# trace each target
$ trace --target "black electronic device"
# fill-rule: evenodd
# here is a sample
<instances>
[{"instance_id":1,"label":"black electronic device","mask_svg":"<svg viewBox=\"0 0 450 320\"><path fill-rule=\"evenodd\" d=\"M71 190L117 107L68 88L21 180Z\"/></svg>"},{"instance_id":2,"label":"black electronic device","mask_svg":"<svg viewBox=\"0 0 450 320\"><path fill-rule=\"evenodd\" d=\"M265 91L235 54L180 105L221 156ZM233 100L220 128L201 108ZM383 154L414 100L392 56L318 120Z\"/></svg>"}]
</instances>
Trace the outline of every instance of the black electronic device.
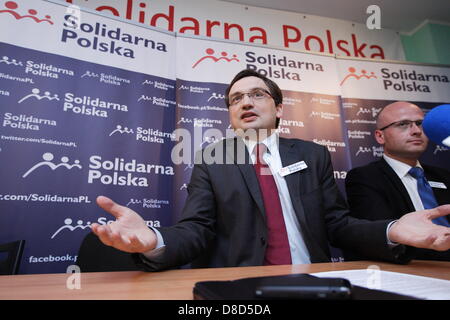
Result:
<instances>
[{"instance_id":1,"label":"black electronic device","mask_svg":"<svg viewBox=\"0 0 450 320\"><path fill-rule=\"evenodd\" d=\"M418 298L380 290L375 290L352 285L347 280L339 278L321 278L303 273L301 274L293 274L278 276L271 276L246 278L228 281L205 281L197 282L193 290L194 299L199 300L289 300L295 299L312 300L345 300L349 299L356 300L413 300Z\"/></svg>"},{"instance_id":2,"label":"black electronic device","mask_svg":"<svg viewBox=\"0 0 450 320\"><path fill-rule=\"evenodd\" d=\"M294 274L281 277L271 277L262 279L255 289L255 296L259 298L278 299L330 299L334 300L351 299L352 295L352 286L348 280L340 278L321 278L312 276L308 274Z\"/></svg>"}]
</instances>

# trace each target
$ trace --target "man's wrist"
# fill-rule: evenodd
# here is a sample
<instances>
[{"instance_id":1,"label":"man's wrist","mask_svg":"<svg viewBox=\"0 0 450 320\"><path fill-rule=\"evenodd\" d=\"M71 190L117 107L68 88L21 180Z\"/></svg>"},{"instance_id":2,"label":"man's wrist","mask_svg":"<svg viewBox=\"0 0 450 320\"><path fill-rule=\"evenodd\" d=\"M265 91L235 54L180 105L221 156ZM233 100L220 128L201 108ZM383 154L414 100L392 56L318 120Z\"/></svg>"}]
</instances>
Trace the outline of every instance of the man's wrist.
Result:
<instances>
[{"instance_id":1,"label":"man's wrist","mask_svg":"<svg viewBox=\"0 0 450 320\"><path fill-rule=\"evenodd\" d=\"M158 230L152 227L149 228L155 233L157 240L156 247L146 252L142 253L143 256L149 259L151 259L155 258L159 256L163 253L165 248L165 244L161 234Z\"/></svg>"},{"instance_id":2,"label":"man's wrist","mask_svg":"<svg viewBox=\"0 0 450 320\"><path fill-rule=\"evenodd\" d=\"M386 235L387 243L389 246L394 247L399 245L399 243L391 241L391 240L389 236L389 232L391 228L398 220L393 220L395 221L390 222L387 227L386 231Z\"/></svg>"}]
</instances>

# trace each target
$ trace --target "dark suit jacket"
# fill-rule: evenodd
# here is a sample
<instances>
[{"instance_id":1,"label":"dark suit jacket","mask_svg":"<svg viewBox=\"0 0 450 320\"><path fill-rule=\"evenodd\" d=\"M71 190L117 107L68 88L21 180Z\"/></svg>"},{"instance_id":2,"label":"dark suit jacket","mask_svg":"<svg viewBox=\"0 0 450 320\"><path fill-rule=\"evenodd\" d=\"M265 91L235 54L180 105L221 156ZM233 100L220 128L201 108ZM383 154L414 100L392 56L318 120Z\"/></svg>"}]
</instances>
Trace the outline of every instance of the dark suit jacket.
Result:
<instances>
[{"instance_id":1,"label":"dark suit jacket","mask_svg":"<svg viewBox=\"0 0 450 320\"><path fill-rule=\"evenodd\" d=\"M398 219L405 214L411 212L416 211L406 189L398 176L387 162L383 159L369 164L365 166L352 169L347 175L346 180L346 186L347 198L350 208L352 216L362 219L367 219L373 221L389 219ZM426 178L430 181L443 182L447 187L447 189L432 188L437 201L440 205L450 203L450 172L444 169L428 166L422 164ZM442 260L450 260L450 251L443 252L439 252L431 250L420 250L416 249L415 258L419 259Z\"/></svg>"},{"instance_id":2,"label":"dark suit jacket","mask_svg":"<svg viewBox=\"0 0 450 320\"><path fill-rule=\"evenodd\" d=\"M262 265L267 241L267 232L263 202L255 172L244 144L240 138L224 140L204 149L199 158L209 154L218 155L222 154L225 164L207 164L197 159L188 188L188 194L181 220L174 226L160 229L166 245L165 252L157 261L147 262L146 266L147 270L160 270L192 262L192 267L221 267ZM364 252L372 258L400 262L394 252L388 248L386 238L386 228L389 221L368 222L349 217L347 206L335 183L329 152L325 147L301 140L280 138L279 149L283 167L304 160L308 167L285 177L294 209L312 262L330 262L329 242L335 247L345 248L359 253ZM241 150L240 159L236 150Z\"/></svg>"}]
</instances>

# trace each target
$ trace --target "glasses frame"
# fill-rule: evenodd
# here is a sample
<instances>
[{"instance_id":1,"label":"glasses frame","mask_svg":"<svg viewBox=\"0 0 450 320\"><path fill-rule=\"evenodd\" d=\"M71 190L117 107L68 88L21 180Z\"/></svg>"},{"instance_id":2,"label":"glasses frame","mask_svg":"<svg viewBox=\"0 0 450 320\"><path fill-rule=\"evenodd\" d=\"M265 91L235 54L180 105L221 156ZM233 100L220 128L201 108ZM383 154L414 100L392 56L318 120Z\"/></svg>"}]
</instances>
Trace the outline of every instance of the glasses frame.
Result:
<instances>
[{"instance_id":1,"label":"glasses frame","mask_svg":"<svg viewBox=\"0 0 450 320\"><path fill-rule=\"evenodd\" d=\"M398 125L399 124L403 122L407 122L408 124L408 128L410 129L413 123L417 126L417 127L422 128L422 124L424 119L414 120L409 120L405 119L405 120L396 121L389 124L382 128L381 128L377 130L383 131L388 128L392 126Z\"/></svg>"},{"instance_id":2,"label":"glasses frame","mask_svg":"<svg viewBox=\"0 0 450 320\"><path fill-rule=\"evenodd\" d=\"M255 88L248 92L244 92L232 95L229 99L229 105L231 106L235 106L241 104L246 94L252 101L255 101L254 93L261 91L268 95L263 97L256 99L256 101L265 99L266 98L273 98L272 94L267 90L263 88ZM233 99L238 96L241 96L241 98L239 102L235 103L232 102Z\"/></svg>"}]
</instances>

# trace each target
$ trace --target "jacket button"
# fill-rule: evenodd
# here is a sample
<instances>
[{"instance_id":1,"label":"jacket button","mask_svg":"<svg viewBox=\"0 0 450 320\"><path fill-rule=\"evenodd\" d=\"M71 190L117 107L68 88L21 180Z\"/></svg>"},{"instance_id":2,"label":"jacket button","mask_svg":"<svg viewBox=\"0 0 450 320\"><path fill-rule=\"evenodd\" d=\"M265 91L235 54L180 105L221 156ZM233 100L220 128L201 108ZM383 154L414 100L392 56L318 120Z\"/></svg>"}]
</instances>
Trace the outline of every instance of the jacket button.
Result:
<instances>
[{"instance_id":1,"label":"jacket button","mask_svg":"<svg viewBox=\"0 0 450 320\"><path fill-rule=\"evenodd\" d=\"M266 245L266 239L263 237L260 238L261 242L261 243L263 246Z\"/></svg>"}]
</instances>

